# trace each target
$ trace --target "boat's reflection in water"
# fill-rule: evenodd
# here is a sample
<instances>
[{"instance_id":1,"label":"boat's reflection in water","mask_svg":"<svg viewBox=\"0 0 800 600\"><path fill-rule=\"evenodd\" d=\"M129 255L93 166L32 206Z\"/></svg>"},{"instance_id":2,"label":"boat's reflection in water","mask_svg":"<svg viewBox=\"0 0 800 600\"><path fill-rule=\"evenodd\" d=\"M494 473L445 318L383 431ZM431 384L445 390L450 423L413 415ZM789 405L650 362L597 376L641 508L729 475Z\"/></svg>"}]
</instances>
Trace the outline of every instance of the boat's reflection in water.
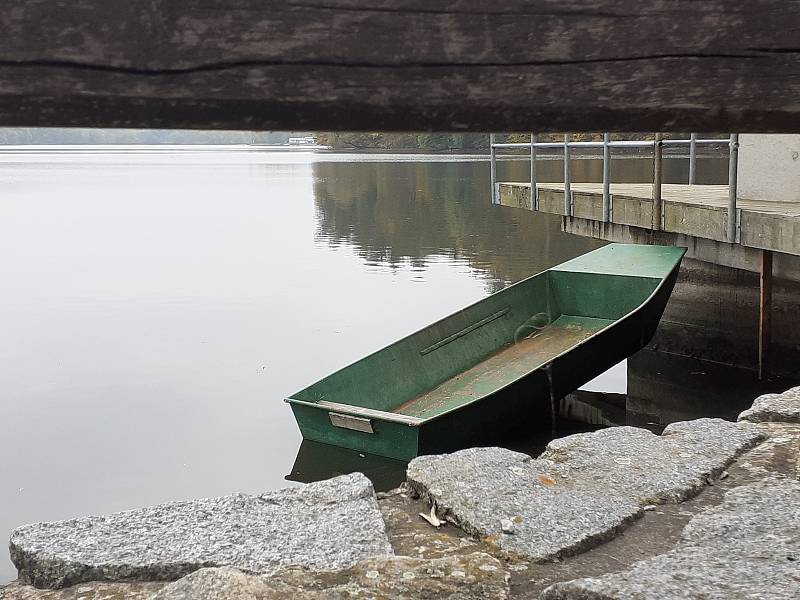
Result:
<instances>
[{"instance_id":1,"label":"boat's reflection in water","mask_svg":"<svg viewBox=\"0 0 800 600\"><path fill-rule=\"evenodd\" d=\"M570 394L558 402L559 418L554 432L549 428L499 440L494 444L535 456L541 453L551 439L610 426L629 425L646 428L658 434L668 423L705 417L716 417L732 420L760 394L782 390L800 384L796 380L776 379L758 381L752 372L690 358L645 349L632 356L627 363L627 394L580 391ZM404 481L407 463L315 442L303 441L288 480L303 482L312 482L356 471L364 473L372 480L377 491L393 489Z\"/></svg>"},{"instance_id":2,"label":"boat's reflection in water","mask_svg":"<svg viewBox=\"0 0 800 600\"><path fill-rule=\"evenodd\" d=\"M578 391L562 399L559 404L559 416L601 426L628 425L647 428L658 434L670 423L707 417L735 420L740 412L748 408L758 395L781 391L800 384L799 380L775 377L759 381L753 371L645 348L627 359L627 394Z\"/></svg>"},{"instance_id":3,"label":"boat's reflection in water","mask_svg":"<svg viewBox=\"0 0 800 600\"><path fill-rule=\"evenodd\" d=\"M399 460L363 453L349 449L312 441L304 440L301 444L291 473L286 476L287 480L305 483L310 483L353 472L362 472L372 481L376 491L386 491L397 487L404 481L407 463Z\"/></svg>"},{"instance_id":4,"label":"boat's reflection in water","mask_svg":"<svg viewBox=\"0 0 800 600\"><path fill-rule=\"evenodd\" d=\"M286 476L286 480L307 483L318 481L353 472L362 472L372 481L376 491L387 491L398 487L405 479L408 462L365 453L312 441L304 440L301 444L291 472ZM542 452L547 444L554 436L552 431L548 428L546 430L533 432L524 436L520 435L503 439L498 445L535 456ZM581 423L563 419L559 423L554 437L560 437L574 433L595 430L601 426Z\"/></svg>"}]
</instances>

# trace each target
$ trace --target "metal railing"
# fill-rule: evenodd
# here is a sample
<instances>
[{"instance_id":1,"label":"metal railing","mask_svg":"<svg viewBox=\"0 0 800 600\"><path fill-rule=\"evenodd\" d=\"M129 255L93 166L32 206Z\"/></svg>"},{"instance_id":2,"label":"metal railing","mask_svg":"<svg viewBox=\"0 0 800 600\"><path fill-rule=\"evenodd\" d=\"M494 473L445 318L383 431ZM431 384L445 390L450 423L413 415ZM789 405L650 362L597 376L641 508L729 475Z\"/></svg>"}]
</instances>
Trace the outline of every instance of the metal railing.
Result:
<instances>
[{"instance_id":1,"label":"metal railing","mask_svg":"<svg viewBox=\"0 0 800 600\"><path fill-rule=\"evenodd\" d=\"M571 149L602 148L603 156L602 218L604 222L611 222L612 200L610 191L612 148L649 148L653 149L654 169L653 194L653 229L663 229L661 202L663 147L685 145L689 147L689 165L688 184L695 185L696 175L697 147L701 145L728 144L729 150L727 241L733 242L737 239L736 197L738 162L738 134L731 134L729 138L700 138L694 133L687 139L665 139L658 133L653 140L610 140L610 133L603 133L603 141L572 141L570 133L564 133L564 142L539 142L533 133L529 143L496 143L496 134L490 134L490 149L492 204L500 204L499 187L497 180L497 166L498 150L509 149L526 149L530 155L531 210L538 210L538 196L536 167L537 149L559 149L563 152L564 172L564 216L572 216L573 210L571 163Z\"/></svg>"}]
</instances>

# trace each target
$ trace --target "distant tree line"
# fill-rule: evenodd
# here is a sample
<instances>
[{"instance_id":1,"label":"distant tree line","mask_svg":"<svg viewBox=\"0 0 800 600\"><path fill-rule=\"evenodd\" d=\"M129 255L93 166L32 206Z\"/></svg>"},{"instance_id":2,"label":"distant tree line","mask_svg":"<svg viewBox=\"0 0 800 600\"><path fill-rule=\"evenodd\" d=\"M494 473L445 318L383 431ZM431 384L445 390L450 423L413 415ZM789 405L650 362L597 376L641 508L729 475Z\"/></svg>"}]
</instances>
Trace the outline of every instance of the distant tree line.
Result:
<instances>
[{"instance_id":1,"label":"distant tree line","mask_svg":"<svg viewBox=\"0 0 800 600\"><path fill-rule=\"evenodd\" d=\"M472 133L398 133L376 132L322 132L317 134L317 139L319 144L343 150L414 150L437 151L464 150L478 150L488 148L488 138L486 134Z\"/></svg>"},{"instance_id":2,"label":"distant tree line","mask_svg":"<svg viewBox=\"0 0 800 600\"><path fill-rule=\"evenodd\" d=\"M0 145L23 145L27 144L40 145L70 145L143 144L147 145L168 144L286 144L289 137L308 135L305 133L240 131L137 129L52 128L0 128Z\"/></svg>"},{"instance_id":3,"label":"distant tree line","mask_svg":"<svg viewBox=\"0 0 800 600\"><path fill-rule=\"evenodd\" d=\"M374 132L326 132L317 134L318 143L338 149L345 150L420 150L437 152L458 151L488 151L489 135L482 133L396 133ZM530 133L506 133L497 135L497 142L526 143L530 141ZM654 139L654 133L631 132L612 134L611 139L646 140ZM572 138L576 141L602 141L603 133L573 133ZM563 133L538 134L538 141L563 141ZM664 137L689 137L688 133L671 133ZM728 134L703 134L705 136L724 137Z\"/></svg>"},{"instance_id":4,"label":"distant tree line","mask_svg":"<svg viewBox=\"0 0 800 600\"><path fill-rule=\"evenodd\" d=\"M168 144L287 144L289 137L315 135L319 144L332 147L339 150L376 150L446 152L488 151L489 135L484 133L438 133L330 132L313 133L303 132L216 131L210 130L118 129L65 128L0 128L0 145L51 144L65 145L82 144L102 145L111 144L143 144L147 145ZM506 133L497 135L498 142L529 142L530 133ZM614 133L611 139L653 139L654 133ZM577 141L602 140L602 133L573 133L573 139ZM540 141L563 141L563 133L550 133L537 136ZM701 134L705 136L724 137L728 134ZM689 134L669 134L669 137L681 136L687 138Z\"/></svg>"}]
</instances>

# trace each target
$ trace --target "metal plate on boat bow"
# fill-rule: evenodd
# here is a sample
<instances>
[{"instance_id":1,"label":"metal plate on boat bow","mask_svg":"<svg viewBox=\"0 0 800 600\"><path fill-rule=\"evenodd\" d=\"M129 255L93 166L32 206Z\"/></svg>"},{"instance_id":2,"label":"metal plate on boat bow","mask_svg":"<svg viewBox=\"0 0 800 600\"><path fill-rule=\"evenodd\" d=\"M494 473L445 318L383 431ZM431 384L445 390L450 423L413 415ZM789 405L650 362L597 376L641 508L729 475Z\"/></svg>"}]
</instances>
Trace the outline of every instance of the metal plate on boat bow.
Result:
<instances>
[{"instance_id":1,"label":"metal plate on boat bow","mask_svg":"<svg viewBox=\"0 0 800 600\"><path fill-rule=\"evenodd\" d=\"M370 419L341 414L330 412L329 417L332 424L337 427L373 434L374 432L371 421Z\"/></svg>"}]
</instances>

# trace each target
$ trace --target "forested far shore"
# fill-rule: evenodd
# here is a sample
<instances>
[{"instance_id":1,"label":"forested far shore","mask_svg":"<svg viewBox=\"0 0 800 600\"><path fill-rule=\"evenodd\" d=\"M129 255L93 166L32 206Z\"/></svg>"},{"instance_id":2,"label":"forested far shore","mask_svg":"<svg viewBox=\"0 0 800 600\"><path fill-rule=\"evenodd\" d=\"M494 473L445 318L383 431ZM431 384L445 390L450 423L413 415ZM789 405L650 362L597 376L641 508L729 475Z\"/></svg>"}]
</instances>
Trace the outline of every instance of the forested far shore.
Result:
<instances>
[{"instance_id":1,"label":"forested far shore","mask_svg":"<svg viewBox=\"0 0 800 600\"><path fill-rule=\"evenodd\" d=\"M403 133L379 132L280 132L192 130L136 129L46 128L0 128L0 145L102 145L217 144L279 145L288 143L290 137L314 136L318 144L338 150L367 151L487 152L489 147L489 135L485 133L451 133L431 132ZM530 133L506 133L497 135L497 142L527 143L530 139ZM654 133L612 133L612 139L648 140L654 139ZM602 141L602 133L572 133L572 139L576 141ZM536 136L539 141L559 142L563 140L563 133L549 133ZM688 137L689 133L674 133L664 137ZM726 137L728 134L702 134L703 136Z\"/></svg>"},{"instance_id":2,"label":"forested far shore","mask_svg":"<svg viewBox=\"0 0 800 600\"><path fill-rule=\"evenodd\" d=\"M310 135L306 133L211 130L122 129L66 128L0 128L0 145L113 145L117 144L132 145L184 144L188 145L199 144L249 144L264 145L287 144L289 137Z\"/></svg>"},{"instance_id":3,"label":"forested far shore","mask_svg":"<svg viewBox=\"0 0 800 600\"><path fill-rule=\"evenodd\" d=\"M397 133L375 132L322 132L316 134L319 144L341 150L421 150L437 152L460 151L489 151L489 135L484 133ZM506 133L497 135L497 143L529 143L530 133ZM610 136L614 140L653 140L655 133L615 133ZM602 141L603 133L572 133L573 141ZM545 142L559 142L564 140L564 133L537 134L537 140ZM665 134L665 137L689 137L689 133ZM728 134L702 134L705 136L726 137Z\"/></svg>"}]
</instances>

